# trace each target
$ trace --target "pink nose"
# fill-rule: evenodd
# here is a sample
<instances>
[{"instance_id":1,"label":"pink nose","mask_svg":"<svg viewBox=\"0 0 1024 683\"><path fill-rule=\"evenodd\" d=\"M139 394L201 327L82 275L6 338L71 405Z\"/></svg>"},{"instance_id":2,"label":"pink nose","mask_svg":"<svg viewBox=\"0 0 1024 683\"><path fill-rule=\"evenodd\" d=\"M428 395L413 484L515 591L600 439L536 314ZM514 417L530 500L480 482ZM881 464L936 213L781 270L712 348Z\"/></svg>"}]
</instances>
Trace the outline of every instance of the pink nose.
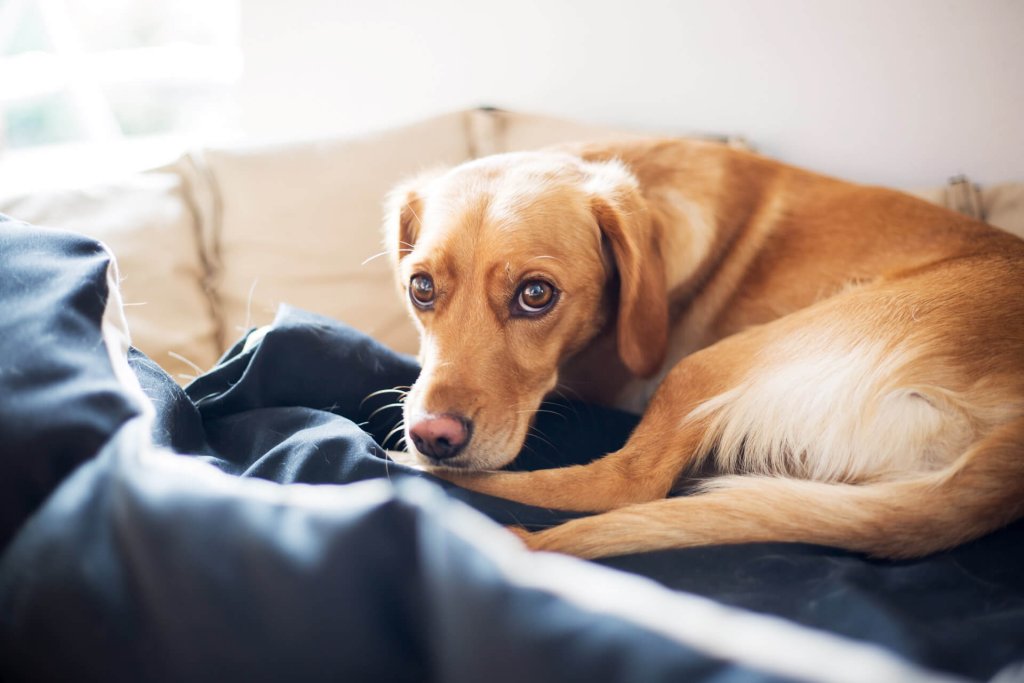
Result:
<instances>
[{"instance_id":1,"label":"pink nose","mask_svg":"<svg viewBox=\"0 0 1024 683\"><path fill-rule=\"evenodd\" d=\"M473 424L462 416L445 414L439 416L429 415L419 418L409 429L409 434L417 450L424 455L434 460L441 461L455 457L461 452L470 439Z\"/></svg>"}]
</instances>

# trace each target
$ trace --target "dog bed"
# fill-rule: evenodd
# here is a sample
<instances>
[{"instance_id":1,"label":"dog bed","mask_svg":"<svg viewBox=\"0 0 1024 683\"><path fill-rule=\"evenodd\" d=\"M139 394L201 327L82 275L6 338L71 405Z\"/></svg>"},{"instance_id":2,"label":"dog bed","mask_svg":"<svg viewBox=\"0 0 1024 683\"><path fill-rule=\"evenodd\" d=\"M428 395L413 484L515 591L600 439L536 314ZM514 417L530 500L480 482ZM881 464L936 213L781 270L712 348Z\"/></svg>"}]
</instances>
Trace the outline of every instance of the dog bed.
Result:
<instances>
[{"instance_id":1,"label":"dog bed","mask_svg":"<svg viewBox=\"0 0 1024 683\"><path fill-rule=\"evenodd\" d=\"M574 516L466 492L387 458L383 447L395 445L400 411L391 389L413 383L417 365L336 321L284 306L269 329L239 341L214 368L182 390L162 369L128 345L112 262L103 246L84 237L0 219L0 677L4 680L381 680L496 681L592 680L783 681L979 680L1020 674L1024 653L1024 522L969 544L919 560L890 563L820 546L767 544L698 548L607 559L598 563L525 551L499 524L540 528ZM630 414L558 400L537 418L537 430L515 466L533 468L583 462L621 446L638 419Z\"/></svg>"}]
</instances>

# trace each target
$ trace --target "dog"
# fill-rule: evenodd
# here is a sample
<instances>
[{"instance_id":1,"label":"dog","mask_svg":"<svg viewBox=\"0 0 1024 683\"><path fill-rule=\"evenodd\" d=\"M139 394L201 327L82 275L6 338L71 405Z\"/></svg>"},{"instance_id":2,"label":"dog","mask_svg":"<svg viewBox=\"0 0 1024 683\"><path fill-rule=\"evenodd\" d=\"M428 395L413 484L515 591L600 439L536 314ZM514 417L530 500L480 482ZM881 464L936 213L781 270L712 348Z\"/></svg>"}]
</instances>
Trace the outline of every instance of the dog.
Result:
<instances>
[{"instance_id":1,"label":"dog","mask_svg":"<svg viewBox=\"0 0 1024 683\"><path fill-rule=\"evenodd\" d=\"M678 139L641 139L496 155L415 177L391 193L384 234L400 287L421 337L421 374L404 401L405 432L412 453L440 477L477 491L537 506L595 513L537 533L513 529L531 547L591 558L697 545L776 541L821 544L892 559L926 555L981 536L1024 515L1024 240L896 191L847 183L716 143ZM647 409L624 447L588 464L528 472L497 471L517 457L541 400L561 385L590 400ZM670 496L696 477L700 484L693 495Z\"/></svg>"}]
</instances>

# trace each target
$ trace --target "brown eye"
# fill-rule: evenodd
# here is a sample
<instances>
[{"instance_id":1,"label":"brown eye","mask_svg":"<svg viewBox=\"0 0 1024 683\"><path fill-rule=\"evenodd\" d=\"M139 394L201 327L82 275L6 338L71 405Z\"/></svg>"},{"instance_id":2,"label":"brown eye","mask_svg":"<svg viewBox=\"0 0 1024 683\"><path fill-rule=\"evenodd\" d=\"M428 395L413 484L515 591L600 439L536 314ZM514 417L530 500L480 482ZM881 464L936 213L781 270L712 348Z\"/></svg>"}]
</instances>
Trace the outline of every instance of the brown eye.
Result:
<instances>
[{"instance_id":1,"label":"brown eye","mask_svg":"<svg viewBox=\"0 0 1024 683\"><path fill-rule=\"evenodd\" d=\"M514 308L521 314L536 315L544 312L552 306L556 298L556 291L553 285L543 280L530 280L523 284L519 290Z\"/></svg>"},{"instance_id":2,"label":"brown eye","mask_svg":"<svg viewBox=\"0 0 1024 683\"><path fill-rule=\"evenodd\" d=\"M432 308L435 296L434 282L430 276L423 274L418 274L411 277L409 289L410 297L415 305L423 309Z\"/></svg>"}]
</instances>

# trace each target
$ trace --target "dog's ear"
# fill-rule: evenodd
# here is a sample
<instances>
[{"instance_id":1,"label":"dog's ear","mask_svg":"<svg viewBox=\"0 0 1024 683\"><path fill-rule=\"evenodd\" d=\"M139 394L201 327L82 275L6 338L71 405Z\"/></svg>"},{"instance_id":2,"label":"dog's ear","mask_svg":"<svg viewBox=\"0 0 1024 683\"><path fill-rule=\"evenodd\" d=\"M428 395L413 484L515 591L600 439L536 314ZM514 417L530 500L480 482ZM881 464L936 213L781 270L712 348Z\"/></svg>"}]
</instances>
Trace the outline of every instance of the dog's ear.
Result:
<instances>
[{"instance_id":1,"label":"dog's ear","mask_svg":"<svg viewBox=\"0 0 1024 683\"><path fill-rule=\"evenodd\" d=\"M425 170L401 183L390 192L385 203L384 238L384 246L391 259L392 263L395 267L406 255L412 251L420 235L425 199L429 195L431 184L450 170L446 167L436 167Z\"/></svg>"},{"instance_id":2,"label":"dog's ear","mask_svg":"<svg viewBox=\"0 0 1024 683\"><path fill-rule=\"evenodd\" d=\"M390 194L387 203L384 231L385 247L394 266L398 264L404 256L412 251L419 235L423 201L413 181L399 186Z\"/></svg>"},{"instance_id":3,"label":"dog's ear","mask_svg":"<svg viewBox=\"0 0 1024 683\"><path fill-rule=\"evenodd\" d=\"M617 341L619 356L630 371L639 377L650 377L661 367L667 351L668 323L667 287L665 265L652 221L635 179L620 163L609 162L594 165L600 167L589 183L592 195L591 205L599 227L613 254L619 282Z\"/></svg>"}]
</instances>

